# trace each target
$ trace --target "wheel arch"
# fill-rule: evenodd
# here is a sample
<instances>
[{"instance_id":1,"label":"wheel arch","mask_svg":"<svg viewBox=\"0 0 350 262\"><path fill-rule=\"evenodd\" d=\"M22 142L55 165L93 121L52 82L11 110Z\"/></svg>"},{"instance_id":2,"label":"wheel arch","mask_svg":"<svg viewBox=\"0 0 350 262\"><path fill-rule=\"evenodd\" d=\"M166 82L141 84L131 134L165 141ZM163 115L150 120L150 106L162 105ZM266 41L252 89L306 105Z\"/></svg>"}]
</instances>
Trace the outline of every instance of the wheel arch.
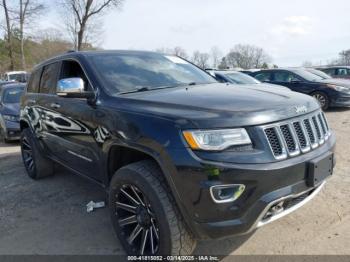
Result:
<instances>
[{"instance_id":1,"label":"wheel arch","mask_svg":"<svg viewBox=\"0 0 350 262\"><path fill-rule=\"evenodd\" d=\"M122 164L114 166L116 164L110 163L118 159L114 158L119 156L117 155L126 151L115 152L121 149L126 150L130 152L137 152L142 159L137 160L140 161L148 159L153 161L157 164L165 178L165 182L171 191L176 203L184 218L184 219L191 229L193 229L193 223L190 216L187 212L180 195L176 188L175 184L171 176L171 174L167 167L166 167L161 163L164 163L161 158L159 153L138 147L128 145L112 144L108 149L107 157L106 170L108 175L107 177L108 181L106 181L106 188L109 188L110 181L117 170L126 165L133 163L138 161L125 162L126 164Z\"/></svg>"}]
</instances>

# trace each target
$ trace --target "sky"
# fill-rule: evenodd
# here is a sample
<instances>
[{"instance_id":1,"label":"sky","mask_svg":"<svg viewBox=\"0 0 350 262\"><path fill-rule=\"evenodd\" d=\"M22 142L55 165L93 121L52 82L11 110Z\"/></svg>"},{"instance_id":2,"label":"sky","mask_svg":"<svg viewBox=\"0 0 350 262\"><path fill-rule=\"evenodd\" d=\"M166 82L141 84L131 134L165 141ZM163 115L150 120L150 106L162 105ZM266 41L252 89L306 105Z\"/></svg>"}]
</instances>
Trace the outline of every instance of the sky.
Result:
<instances>
[{"instance_id":1,"label":"sky","mask_svg":"<svg viewBox=\"0 0 350 262\"><path fill-rule=\"evenodd\" d=\"M350 0L344 0L226 0L126 0L120 10L110 10L102 19L104 24L100 42L103 49L130 49L153 50L164 47L169 49L180 45L190 54L194 51L209 52L212 46L216 46L226 53L236 44L249 44L261 47L272 57L273 63L282 66L300 66L304 61L309 61L316 65L325 63L337 57L341 50L350 49ZM41 25L57 24L57 17L50 12L42 21Z\"/></svg>"}]
</instances>

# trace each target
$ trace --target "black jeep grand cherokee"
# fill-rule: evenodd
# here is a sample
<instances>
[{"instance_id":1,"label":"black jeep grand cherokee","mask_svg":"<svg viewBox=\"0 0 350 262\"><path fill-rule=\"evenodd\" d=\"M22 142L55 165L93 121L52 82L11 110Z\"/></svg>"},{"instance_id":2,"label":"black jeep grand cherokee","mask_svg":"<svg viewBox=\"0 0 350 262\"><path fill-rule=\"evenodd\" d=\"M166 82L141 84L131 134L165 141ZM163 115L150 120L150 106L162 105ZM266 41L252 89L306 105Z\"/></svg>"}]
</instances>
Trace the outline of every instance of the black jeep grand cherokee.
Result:
<instances>
[{"instance_id":1,"label":"black jeep grand cherokee","mask_svg":"<svg viewBox=\"0 0 350 262\"><path fill-rule=\"evenodd\" d=\"M54 161L104 187L109 197L109 208L114 229L128 254L190 254L195 247L196 239L215 238L246 233L291 212L305 203L318 193L327 177L332 174L335 138L316 100L311 97L286 90L275 91L254 87L232 87L216 82L210 75L191 64L177 57L150 52L128 51L102 51L98 52L71 52L44 62L35 68L29 82L27 94L22 98L20 126L22 131L21 142L23 160L29 176L35 180L53 174Z\"/></svg>"}]
</instances>

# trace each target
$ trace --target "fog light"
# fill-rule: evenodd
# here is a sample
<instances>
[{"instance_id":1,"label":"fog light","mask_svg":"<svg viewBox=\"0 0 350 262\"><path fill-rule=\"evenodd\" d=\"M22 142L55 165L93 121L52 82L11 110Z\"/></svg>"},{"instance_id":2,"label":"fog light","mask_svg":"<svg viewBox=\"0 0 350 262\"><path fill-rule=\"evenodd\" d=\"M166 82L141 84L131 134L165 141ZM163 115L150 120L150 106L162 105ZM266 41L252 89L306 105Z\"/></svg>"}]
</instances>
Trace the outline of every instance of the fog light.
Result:
<instances>
[{"instance_id":1,"label":"fog light","mask_svg":"<svg viewBox=\"0 0 350 262\"><path fill-rule=\"evenodd\" d=\"M212 198L214 202L219 203L225 203L232 202L239 198L241 196L245 189L245 185L241 184L231 184L227 185L218 185L210 187L210 193Z\"/></svg>"}]
</instances>

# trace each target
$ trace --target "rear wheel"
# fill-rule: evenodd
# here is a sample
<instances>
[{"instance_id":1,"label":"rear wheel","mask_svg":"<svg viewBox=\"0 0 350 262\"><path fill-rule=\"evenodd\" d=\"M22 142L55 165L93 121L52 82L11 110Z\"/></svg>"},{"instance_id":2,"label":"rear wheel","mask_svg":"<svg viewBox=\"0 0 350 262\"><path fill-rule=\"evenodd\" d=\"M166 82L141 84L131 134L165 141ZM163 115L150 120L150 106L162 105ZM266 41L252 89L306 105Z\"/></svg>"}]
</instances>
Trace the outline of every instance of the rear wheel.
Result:
<instances>
[{"instance_id":1,"label":"rear wheel","mask_svg":"<svg viewBox=\"0 0 350 262\"><path fill-rule=\"evenodd\" d=\"M324 93L322 92L317 92L319 91L315 92L312 95L319 103L322 109L324 110L328 109L329 105L329 100L328 96Z\"/></svg>"},{"instance_id":2,"label":"rear wheel","mask_svg":"<svg viewBox=\"0 0 350 262\"><path fill-rule=\"evenodd\" d=\"M53 162L47 158L40 152L35 143L32 132L27 128L22 131L20 143L21 143L21 150L23 162L27 172L28 176L34 179L38 179L52 175L54 171L53 166Z\"/></svg>"},{"instance_id":3,"label":"rear wheel","mask_svg":"<svg viewBox=\"0 0 350 262\"><path fill-rule=\"evenodd\" d=\"M117 171L113 177L110 185L109 204L111 215L113 225L117 235L126 251L130 255L184 255L191 254L196 245L196 242L192 235L187 229L167 186L163 179L163 175L157 164L151 161L142 161L125 166Z\"/></svg>"}]
</instances>

